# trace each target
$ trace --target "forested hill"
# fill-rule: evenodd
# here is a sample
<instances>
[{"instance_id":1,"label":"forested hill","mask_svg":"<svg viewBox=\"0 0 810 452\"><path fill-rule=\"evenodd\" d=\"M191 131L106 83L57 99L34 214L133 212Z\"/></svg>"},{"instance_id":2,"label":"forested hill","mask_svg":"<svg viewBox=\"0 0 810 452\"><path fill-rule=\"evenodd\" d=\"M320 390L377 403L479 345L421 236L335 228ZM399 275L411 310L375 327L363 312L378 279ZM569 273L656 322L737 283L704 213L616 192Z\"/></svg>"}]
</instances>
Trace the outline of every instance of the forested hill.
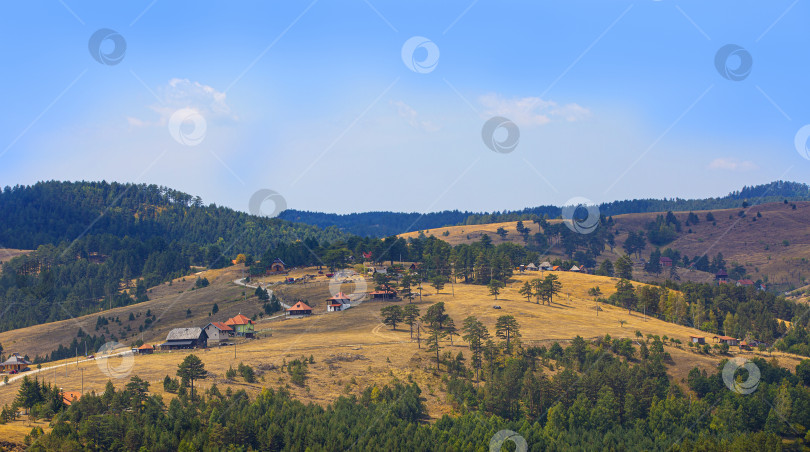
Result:
<instances>
[{"instance_id":1,"label":"forested hill","mask_svg":"<svg viewBox=\"0 0 810 452\"><path fill-rule=\"evenodd\" d=\"M322 227L335 226L342 231L363 236L385 237L402 233L447 226L471 224L482 224L522 220L530 220L544 216L548 218L556 218L561 216L561 206L544 205L516 211L481 213L454 210L422 214L416 213L378 212L355 213L342 215L327 213L287 210L279 216L284 219ZM810 200L810 186L802 183L778 181L767 184L746 187L722 197L698 199L682 199L678 198L664 199L639 199L616 201L599 205L601 214L608 216L632 213L709 210L739 207L744 201L752 205L773 202Z\"/></svg>"},{"instance_id":2,"label":"forested hill","mask_svg":"<svg viewBox=\"0 0 810 452\"><path fill-rule=\"evenodd\" d=\"M271 245L309 239L330 242L346 236L334 228L322 229L308 225L291 223L280 219L259 217L212 204L205 206L200 198L172 189L155 185L96 182L64 182L50 181L28 186L6 187L0 194L0 248L34 249L41 245L72 241L83 236L108 234L120 238L127 237L141 241L160 236L165 241L188 245L207 246L219 242L236 254L240 252L261 255Z\"/></svg>"},{"instance_id":3,"label":"forested hill","mask_svg":"<svg viewBox=\"0 0 810 452\"><path fill-rule=\"evenodd\" d=\"M147 300L147 288L192 272L191 266L224 267L240 252L260 257L268 251L300 240L315 248L346 237L334 228L323 230L313 226L253 216L215 205L204 206L200 198L164 187L100 182L43 182L35 185L6 188L0 194L0 248L36 249L33 253L17 257L4 264L0 276L0 331L62 319Z\"/></svg>"}]
</instances>

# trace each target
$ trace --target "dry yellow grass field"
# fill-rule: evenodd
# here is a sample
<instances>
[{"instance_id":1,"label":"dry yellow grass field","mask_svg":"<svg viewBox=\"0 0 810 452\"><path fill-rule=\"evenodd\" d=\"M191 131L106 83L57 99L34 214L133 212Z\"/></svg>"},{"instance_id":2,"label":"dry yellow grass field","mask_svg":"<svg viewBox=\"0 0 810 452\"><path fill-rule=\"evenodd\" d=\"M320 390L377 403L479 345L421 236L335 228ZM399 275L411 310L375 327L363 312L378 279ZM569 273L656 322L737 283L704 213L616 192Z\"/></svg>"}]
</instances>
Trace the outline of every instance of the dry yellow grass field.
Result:
<instances>
[{"instance_id":1,"label":"dry yellow grass field","mask_svg":"<svg viewBox=\"0 0 810 452\"><path fill-rule=\"evenodd\" d=\"M404 380L410 376L422 387L430 415L434 418L453 411L440 387L440 379L431 372L435 364L428 353L410 338L406 324L394 331L380 323L379 309L393 302L367 301L344 312L326 313L324 300L329 297L329 286L323 282L280 286L274 292L286 301L301 297L319 305L311 318L284 320L280 318L258 322L257 329L270 329L272 334L259 339L245 341L234 347L219 347L194 351L203 361L211 375L199 384L205 389L216 383L223 391L226 387L243 388L253 395L263 387L288 386L302 401L326 404L345 394L358 394L369 385L389 383L394 377ZM509 314L518 318L525 345L549 344L555 340L566 341L577 335L590 339L606 335L634 338L635 331L680 339L685 342L690 334L706 335L697 330L649 318L609 305L602 305L598 317L593 299L587 295L587 289L598 285L607 296L614 291L616 279L576 273L557 272L564 289L551 306L529 303L517 293L524 280L540 276L539 272L535 274L516 275L495 302L484 286L448 285L439 295L425 289L422 301L414 300L423 313L431 303L442 301L458 326L469 315L477 316L493 332L497 316ZM129 363L122 357L71 364L43 371L38 377L67 390L76 391L82 389L82 376L85 392L102 390L110 379L119 388L125 385L130 375L137 375L151 382L151 391L169 398L174 395L163 393L162 380L165 375L175 376L177 366L189 352L176 351L135 357ZM674 360L667 366L674 382L682 385L689 370L696 366L712 372L722 357L694 353L686 346L667 345L666 349ZM310 355L314 358L306 388L301 388L291 383L288 374L279 370L284 361ZM241 361L259 370L259 382L249 385L239 377L234 381L225 380L225 373L230 366L236 367ZM221 271L221 279L211 287L226 296L242 290L227 279L238 273L232 269ZM19 385L18 381L0 387L0 405L12 402ZM774 352L772 357L777 358L782 366L794 370L799 357ZM442 344L445 350L468 353L466 346L457 336L452 347L449 342ZM0 437L10 428L20 429L21 420L6 426L0 426ZM122 378L113 378L105 371L108 367L122 373ZM759 352L745 352L744 356L755 356ZM492 309L495 304L501 305L501 310ZM157 299L148 303L162 303Z\"/></svg>"}]
</instances>

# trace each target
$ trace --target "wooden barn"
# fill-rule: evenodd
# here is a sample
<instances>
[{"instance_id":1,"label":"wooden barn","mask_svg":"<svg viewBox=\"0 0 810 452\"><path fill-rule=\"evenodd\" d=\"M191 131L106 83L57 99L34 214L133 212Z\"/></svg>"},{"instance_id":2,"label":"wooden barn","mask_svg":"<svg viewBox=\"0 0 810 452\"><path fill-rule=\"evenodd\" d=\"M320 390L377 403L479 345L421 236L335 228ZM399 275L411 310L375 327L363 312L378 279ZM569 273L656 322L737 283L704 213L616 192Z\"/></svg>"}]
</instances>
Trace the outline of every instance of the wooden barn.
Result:
<instances>
[{"instance_id":1,"label":"wooden barn","mask_svg":"<svg viewBox=\"0 0 810 452\"><path fill-rule=\"evenodd\" d=\"M190 349L197 348L207 348L207 336L204 330L198 327L192 327L190 328L177 328L173 329L168 333L166 341L160 345L160 350Z\"/></svg>"},{"instance_id":2,"label":"wooden barn","mask_svg":"<svg viewBox=\"0 0 810 452\"><path fill-rule=\"evenodd\" d=\"M271 264L268 270L269 273L282 273L286 272L286 266L284 262L279 258L276 258Z\"/></svg>"},{"instance_id":3,"label":"wooden barn","mask_svg":"<svg viewBox=\"0 0 810 452\"><path fill-rule=\"evenodd\" d=\"M692 343L701 344L705 344L705 337L703 336L696 336L690 335L690 342Z\"/></svg>"}]
</instances>

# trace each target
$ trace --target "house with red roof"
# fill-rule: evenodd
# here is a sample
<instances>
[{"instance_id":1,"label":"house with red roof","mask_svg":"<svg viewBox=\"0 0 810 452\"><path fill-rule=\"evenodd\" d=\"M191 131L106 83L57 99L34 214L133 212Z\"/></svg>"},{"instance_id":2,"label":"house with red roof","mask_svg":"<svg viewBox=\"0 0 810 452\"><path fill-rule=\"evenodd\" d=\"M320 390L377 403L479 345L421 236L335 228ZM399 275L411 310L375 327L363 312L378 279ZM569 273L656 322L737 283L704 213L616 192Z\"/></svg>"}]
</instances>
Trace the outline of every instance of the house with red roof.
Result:
<instances>
[{"instance_id":1,"label":"house with red roof","mask_svg":"<svg viewBox=\"0 0 810 452\"><path fill-rule=\"evenodd\" d=\"M748 286L752 287L754 286L754 282L752 280L748 279L740 279L742 280L738 280L736 285L739 287L740 286Z\"/></svg>"},{"instance_id":2,"label":"house with red roof","mask_svg":"<svg viewBox=\"0 0 810 452\"><path fill-rule=\"evenodd\" d=\"M338 292L337 294L327 300L327 312L337 312L349 307L351 300L346 294L342 292Z\"/></svg>"},{"instance_id":3,"label":"house with red roof","mask_svg":"<svg viewBox=\"0 0 810 452\"><path fill-rule=\"evenodd\" d=\"M226 341L235 334L234 329L222 322L210 322L204 329L204 330L208 336L209 345L218 344Z\"/></svg>"},{"instance_id":4,"label":"house with red roof","mask_svg":"<svg viewBox=\"0 0 810 452\"><path fill-rule=\"evenodd\" d=\"M673 261L671 258L667 257L664 256L659 259L659 264L660 262L661 267L672 267L673 263Z\"/></svg>"},{"instance_id":5,"label":"house with red roof","mask_svg":"<svg viewBox=\"0 0 810 452\"><path fill-rule=\"evenodd\" d=\"M298 301L295 305L286 310L286 316L289 318L295 318L312 315L312 308L302 301Z\"/></svg>"},{"instance_id":6,"label":"house with red roof","mask_svg":"<svg viewBox=\"0 0 810 452\"><path fill-rule=\"evenodd\" d=\"M62 393L63 401L66 405L70 405L74 402L80 399L82 395L81 392L75 391L63 391Z\"/></svg>"},{"instance_id":7,"label":"house with red roof","mask_svg":"<svg viewBox=\"0 0 810 452\"><path fill-rule=\"evenodd\" d=\"M233 329L234 333L233 334L237 336L248 337L253 337L254 333L254 324L252 320L245 316L240 313L236 316L227 320L224 325L229 327Z\"/></svg>"}]
</instances>

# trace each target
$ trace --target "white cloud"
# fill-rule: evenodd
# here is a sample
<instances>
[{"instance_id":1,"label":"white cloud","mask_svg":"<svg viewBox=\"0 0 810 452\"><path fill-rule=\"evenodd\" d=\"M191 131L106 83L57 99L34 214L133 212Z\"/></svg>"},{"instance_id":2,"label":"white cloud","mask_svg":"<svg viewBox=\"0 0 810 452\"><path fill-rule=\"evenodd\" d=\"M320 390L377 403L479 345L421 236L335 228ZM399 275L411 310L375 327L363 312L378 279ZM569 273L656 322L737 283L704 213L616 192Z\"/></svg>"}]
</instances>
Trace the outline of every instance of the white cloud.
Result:
<instances>
[{"instance_id":1,"label":"white cloud","mask_svg":"<svg viewBox=\"0 0 810 452\"><path fill-rule=\"evenodd\" d=\"M153 121L146 120L135 117L126 117L130 127L165 126L172 114L181 109L191 109L202 115L210 123L214 121L234 121L239 119L232 112L226 101L226 93L218 91L210 86L186 79L173 78L165 85L158 89L160 102L149 106L148 108L158 114L158 119Z\"/></svg>"},{"instance_id":2,"label":"white cloud","mask_svg":"<svg viewBox=\"0 0 810 452\"><path fill-rule=\"evenodd\" d=\"M424 130L430 132L436 132L441 128L429 121L421 120L420 121L418 112L403 101L396 101L390 103L396 107L397 107L398 115L407 121L412 127Z\"/></svg>"},{"instance_id":3,"label":"white cloud","mask_svg":"<svg viewBox=\"0 0 810 452\"><path fill-rule=\"evenodd\" d=\"M479 101L485 108L484 115L489 116L504 116L520 126L535 126L547 124L555 120L562 120L571 122L581 120L590 116L590 110L575 103L561 105L554 101L544 100L538 97L529 97L508 99L494 93L480 96Z\"/></svg>"},{"instance_id":4,"label":"white cloud","mask_svg":"<svg viewBox=\"0 0 810 452\"><path fill-rule=\"evenodd\" d=\"M714 170L741 171L747 171L757 169L757 165L750 161L740 161L734 158L717 158L708 164L708 168Z\"/></svg>"}]
</instances>

